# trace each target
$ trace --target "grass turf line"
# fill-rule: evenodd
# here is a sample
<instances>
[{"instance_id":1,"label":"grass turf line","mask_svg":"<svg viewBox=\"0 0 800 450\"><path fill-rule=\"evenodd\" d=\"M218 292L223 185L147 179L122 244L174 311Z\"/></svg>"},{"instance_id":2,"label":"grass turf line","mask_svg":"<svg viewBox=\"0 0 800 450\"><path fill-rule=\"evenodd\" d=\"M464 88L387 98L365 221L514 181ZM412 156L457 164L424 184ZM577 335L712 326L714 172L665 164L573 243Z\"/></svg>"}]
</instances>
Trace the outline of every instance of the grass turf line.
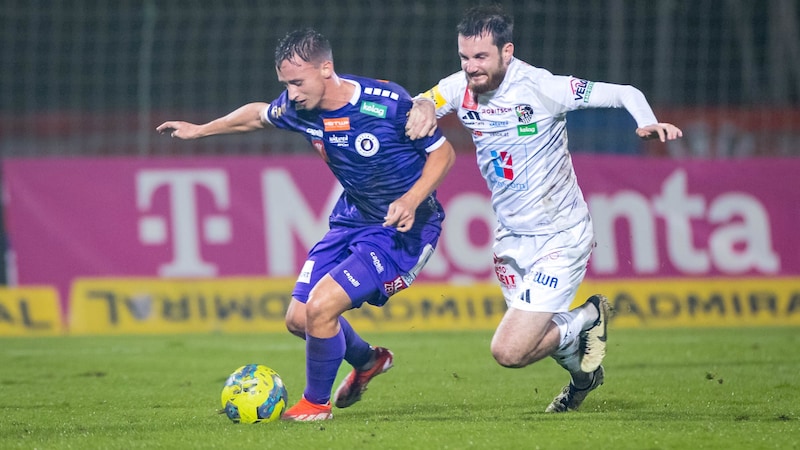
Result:
<instances>
[{"instance_id":1,"label":"grass turf line","mask_svg":"<svg viewBox=\"0 0 800 450\"><path fill-rule=\"evenodd\" d=\"M372 344L387 346L395 352L395 368L374 380L362 401L348 409L334 409L335 420L322 423L283 423L236 425L218 413L222 385L229 372L246 363L263 363L278 371L287 385L291 403L298 401L304 386L304 342L287 334L133 336L37 338L0 338L0 448L289 448L296 449L349 448L633 448L796 448L800 423L800 353L800 330L792 327L649 330L610 330L606 383L590 395L579 412L553 415L542 412L567 381L566 373L549 359L523 369L506 369L496 365L488 351L491 331L379 333L365 335ZM345 376L350 367L341 368L337 382Z\"/></svg>"}]
</instances>

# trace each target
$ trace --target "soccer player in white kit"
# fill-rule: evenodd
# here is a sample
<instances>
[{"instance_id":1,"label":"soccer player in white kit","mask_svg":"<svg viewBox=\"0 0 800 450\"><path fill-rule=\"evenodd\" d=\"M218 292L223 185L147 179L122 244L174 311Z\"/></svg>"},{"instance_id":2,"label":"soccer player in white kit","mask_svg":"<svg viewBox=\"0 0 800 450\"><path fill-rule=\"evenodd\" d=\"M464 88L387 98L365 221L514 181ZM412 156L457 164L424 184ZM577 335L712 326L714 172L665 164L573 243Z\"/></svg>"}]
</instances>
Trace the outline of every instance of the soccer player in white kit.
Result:
<instances>
[{"instance_id":1,"label":"soccer player in white kit","mask_svg":"<svg viewBox=\"0 0 800 450\"><path fill-rule=\"evenodd\" d=\"M635 87L590 81L570 76L557 76L544 69L534 67L513 57L513 20L498 6L477 6L467 11L458 27L458 52L463 70L444 78L433 88L417 97L406 126L409 138L425 137L436 129L436 119L454 112L470 132L477 149L477 164L491 192L491 202L498 221L493 249L495 268L508 308L492 339L491 351L498 364L520 369L550 355L571 374L570 382L547 408L546 412L564 412L578 409L588 393L603 384L607 325L612 310L603 295L593 295L581 306L570 311L569 307L584 276L594 242L593 229L589 212L576 178L567 146L566 115L569 111L588 108L626 108L637 122L636 134L644 139L659 138L662 142L683 136L681 130L671 124L658 122L643 94Z\"/></svg>"}]
</instances>

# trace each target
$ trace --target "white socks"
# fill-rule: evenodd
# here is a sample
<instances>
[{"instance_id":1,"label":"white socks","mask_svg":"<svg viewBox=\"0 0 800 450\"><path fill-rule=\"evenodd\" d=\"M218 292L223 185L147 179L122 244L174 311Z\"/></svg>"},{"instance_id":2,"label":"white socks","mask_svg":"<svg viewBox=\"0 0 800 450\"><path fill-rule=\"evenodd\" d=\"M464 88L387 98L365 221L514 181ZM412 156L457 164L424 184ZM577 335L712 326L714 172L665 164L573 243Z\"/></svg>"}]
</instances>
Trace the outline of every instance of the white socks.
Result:
<instances>
[{"instance_id":1,"label":"white socks","mask_svg":"<svg viewBox=\"0 0 800 450\"><path fill-rule=\"evenodd\" d=\"M595 307L589 302L568 312L558 313L553 316L552 320L559 329L560 337L559 347L551 356L563 367L571 373L580 372L579 337L581 332L591 327L597 319L599 314Z\"/></svg>"}]
</instances>

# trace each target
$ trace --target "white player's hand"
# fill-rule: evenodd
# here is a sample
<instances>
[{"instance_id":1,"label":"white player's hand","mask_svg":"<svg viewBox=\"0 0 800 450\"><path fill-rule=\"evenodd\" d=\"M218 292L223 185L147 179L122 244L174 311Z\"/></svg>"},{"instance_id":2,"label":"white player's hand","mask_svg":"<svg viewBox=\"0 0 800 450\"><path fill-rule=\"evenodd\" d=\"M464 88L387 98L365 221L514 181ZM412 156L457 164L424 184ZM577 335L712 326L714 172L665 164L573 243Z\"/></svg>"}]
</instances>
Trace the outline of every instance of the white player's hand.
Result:
<instances>
[{"instance_id":1,"label":"white player's hand","mask_svg":"<svg viewBox=\"0 0 800 450\"><path fill-rule=\"evenodd\" d=\"M660 123L638 128L636 129L636 133L640 138L648 140L657 138L662 142L666 142L666 140L673 140L682 137L682 131L677 127L669 123Z\"/></svg>"},{"instance_id":2,"label":"white player's hand","mask_svg":"<svg viewBox=\"0 0 800 450\"><path fill-rule=\"evenodd\" d=\"M434 103L429 99L415 99L414 103L408 115L408 119L406 125L406 134L410 139L414 140L433 135L437 127L437 123Z\"/></svg>"}]
</instances>

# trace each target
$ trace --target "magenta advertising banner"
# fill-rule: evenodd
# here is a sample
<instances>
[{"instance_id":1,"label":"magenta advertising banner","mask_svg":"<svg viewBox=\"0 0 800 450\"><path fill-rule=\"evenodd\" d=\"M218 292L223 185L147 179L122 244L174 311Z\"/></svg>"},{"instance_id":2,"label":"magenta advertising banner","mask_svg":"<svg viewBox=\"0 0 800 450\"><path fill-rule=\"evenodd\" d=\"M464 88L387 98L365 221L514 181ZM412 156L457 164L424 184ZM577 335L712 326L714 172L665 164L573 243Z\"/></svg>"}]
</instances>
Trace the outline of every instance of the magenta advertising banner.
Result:
<instances>
[{"instance_id":1,"label":"magenta advertising banner","mask_svg":"<svg viewBox=\"0 0 800 450\"><path fill-rule=\"evenodd\" d=\"M76 277L133 276L172 278L255 275L294 277L304 262L306 251L327 231L327 216L341 189L322 161L312 156L275 157L178 158L168 159L20 159L3 161L4 198L7 231L11 249L11 279L21 285L57 285L65 303L70 282ZM800 196L795 175L800 172L800 159L761 159L709 161L578 155L573 158L582 189L593 215L597 243L587 275L598 279L642 277L784 276L800 274ZM491 237L495 224L486 187L471 155L462 155L438 193L448 213L438 250L421 275L420 280L454 282L486 281L494 277L491 254Z\"/></svg>"}]
</instances>

